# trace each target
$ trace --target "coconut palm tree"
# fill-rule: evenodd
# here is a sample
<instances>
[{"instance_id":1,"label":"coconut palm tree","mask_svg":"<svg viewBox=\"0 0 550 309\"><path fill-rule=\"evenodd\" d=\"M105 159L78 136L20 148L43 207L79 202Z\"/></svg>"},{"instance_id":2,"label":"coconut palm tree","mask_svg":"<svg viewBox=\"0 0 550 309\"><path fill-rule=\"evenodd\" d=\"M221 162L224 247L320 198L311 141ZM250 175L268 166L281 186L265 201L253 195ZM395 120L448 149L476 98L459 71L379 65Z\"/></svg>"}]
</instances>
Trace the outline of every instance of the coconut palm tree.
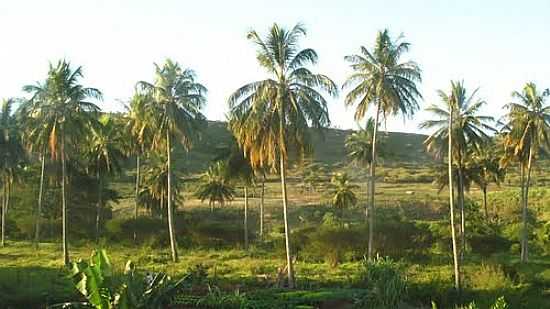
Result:
<instances>
[{"instance_id":1,"label":"coconut palm tree","mask_svg":"<svg viewBox=\"0 0 550 309\"><path fill-rule=\"evenodd\" d=\"M349 177L346 173L337 173L332 176L331 183L333 187L332 194L332 199L331 203L337 210L339 214L340 219L342 218L344 210L357 204L357 198L353 190L359 187L351 183L351 179Z\"/></svg>"},{"instance_id":2,"label":"coconut palm tree","mask_svg":"<svg viewBox=\"0 0 550 309\"><path fill-rule=\"evenodd\" d=\"M488 145L485 147L481 148L478 152L473 154L469 169L472 170L472 180L481 190L483 194L483 205L486 221L489 221L489 215L487 203L487 194L488 186L492 183L499 185L504 179L506 172L504 168L500 166L500 158L495 154L497 153L494 145ZM493 216L496 216L496 211L493 211Z\"/></svg>"},{"instance_id":3,"label":"coconut palm tree","mask_svg":"<svg viewBox=\"0 0 550 309\"><path fill-rule=\"evenodd\" d=\"M232 201L235 195L235 191L233 186L228 179L227 175L228 175L226 162L221 161L217 161L208 168L201 178L201 182L195 194L202 202L209 199L209 205L211 208L212 213L216 202L223 207L226 201Z\"/></svg>"},{"instance_id":4,"label":"coconut palm tree","mask_svg":"<svg viewBox=\"0 0 550 309\"><path fill-rule=\"evenodd\" d=\"M172 143L173 139L179 139L184 147L188 150L192 145L194 139L206 122L201 110L206 102L205 96L207 91L205 87L196 81L195 73L188 69L182 69L178 63L169 59L161 66L155 64L155 80L153 84L142 81L138 82L137 86L152 99L150 106L152 120L155 124L155 137L157 149L163 149L166 153L167 177L167 215L172 257L173 262L178 262L177 245L174 228L173 215L172 171L171 158L173 147Z\"/></svg>"},{"instance_id":5,"label":"coconut palm tree","mask_svg":"<svg viewBox=\"0 0 550 309\"><path fill-rule=\"evenodd\" d=\"M1 246L5 247L6 222L7 214L10 202L12 188L20 173L20 167L24 153L20 138L18 133L19 131L15 118L12 113L12 109L15 99L6 99L2 101L0 108L0 184L3 190L1 207Z\"/></svg>"},{"instance_id":6,"label":"coconut palm tree","mask_svg":"<svg viewBox=\"0 0 550 309\"><path fill-rule=\"evenodd\" d=\"M41 165L39 189L37 207L35 214L35 233L34 242L37 247L40 240L40 225L42 217L42 208L44 192L45 173L49 138L48 133L52 130L48 128L52 123L44 123L40 121L39 113L40 107L47 104L46 97L44 92L39 92L32 99L22 101L20 106L17 111L18 122L20 122L22 139L29 154L38 154Z\"/></svg>"},{"instance_id":7,"label":"coconut palm tree","mask_svg":"<svg viewBox=\"0 0 550 309\"><path fill-rule=\"evenodd\" d=\"M119 127L111 116L107 115L103 115L98 121L91 126L91 133L88 142L88 150L86 154L88 165L88 172L96 176L98 183L98 193L96 213L96 238L99 239L100 235L100 226L101 214L103 207L103 190L106 175L120 172L121 168L121 160L125 157L122 151L123 137L120 133Z\"/></svg>"},{"instance_id":8,"label":"coconut palm tree","mask_svg":"<svg viewBox=\"0 0 550 309\"><path fill-rule=\"evenodd\" d=\"M378 32L374 48L370 51L365 47L361 47L360 54L346 56L345 60L349 62L353 71L344 84L342 88L351 88L344 101L346 106L358 104L355 111L355 118L358 122L364 118L369 108L374 107L376 111L372 139L372 152L370 168L370 201L367 208L369 231L368 258L372 260L374 252L374 241L375 178L378 127L381 116L384 120L393 115L401 114L405 117L411 117L419 107L418 100L422 96L416 86L421 80L421 71L417 64L411 61L401 62L402 55L409 50L410 44L402 41L402 36L392 41L388 29Z\"/></svg>"},{"instance_id":9,"label":"coconut palm tree","mask_svg":"<svg viewBox=\"0 0 550 309\"><path fill-rule=\"evenodd\" d=\"M146 152L146 148L150 147L152 143L152 127L153 123L149 121L150 117L149 108L148 104L153 100L145 94L135 93L131 99L128 107L127 108L127 115L128 121L126 127L128 134L129 142L127 145L129 155L136 155L136 171L134 205L134 219L137 219L138 214L141 171L141 161Z\"/></svg>"},{"instance_id":10,"label":"coconut palm tree","mask_svg":"<svg viewBox=\"0 0 550 309\"><path fill-rule=\"evenodd\" d=\"M67 266L69 261L67 234L67 205L66 184L67 180L66 161L71 156L71 150L77 151L80 138L88 133L92 122L97 119L96 115L99 109L90 99L100 100L102 96L100 91L94 88L88 88L81 85L80 80L83 76L82 67L72 68L69 62L62 60L55 65L51 64L45 82L24 86L24 91L33 94L33 98L40 98L27 111L43 124L38 128L41 132L36 134L36 144L42 143L41 136L48 136L48 148L53 160L61 160L62 217L63 259Z\"/></svg>"},{"instance_id":11,"label":"coconut palm tree","mask_svg":"<svg viewBox=\"0 0 550 309\"><path fill-rule=\"evenodd\" d=\"M445 153L449 137L449 124L451 113L453 118L451 136L452 144L452 152L453 160L457 166L458 180L457 186L458 190L457 195L460 208L461 218L461 261L466 248L465 223L464 194L466 186L465 172L468 153L479 151L482 147L486 145L490 138L487 132L495 130L490 124L494 121L493 117L478 115L480 110L486 103L485 101L477 98L477 89L470 94L468 94L463 82L457 82L451 81L451 92L448 94L441 90L438 91L442 103L439 105L432 105L425 110L437 117L439 119L425 121L420 124L420 128L427 129L435 129L436 131L426 139L425 144L429 152L433 153L437 158L441 158Z\"/></svg>"},{"instance_id":12,"label":"coconut palm tree","mask_svg":"<svg viewBox=\"0 0 550 309\"><path fill-rule=\"evenodd\" d=\"M509 129L504 138L504 144L507 153L520 162L521 182L522 218L523 225L521 237L521 262L528 262L528 229L527 220L528 198L531 176L531 171L539 151L543 148L550 149L550 105L545 101L550 95L550 90L548 89L541 93L534 83L527 83L521 92L517 91L512 93L512 97L518 101L507 104L505 108L509 111L505 117L506 120L505 127Z\"/></svg>"},{"instance_id":13,"label":"coconut palm tree","mask_svg":"<svg viewBox=\"0 0 550 309\"><path fill-rule=\"evenodd\" d=\"M333 81L325 75L315 74L306 66L317 63L317 53L312 49L299 49L299 39L307 34L304 25L298 24L289 30L274 23L265 37L261 37L256 31L249 32L247 36L258 48L257 57L259 64L270 75L265 79L247 84L235 91L228 100L230 108L230 127L239 144L254 168L267 166L280 171L284 224L288 282L290 288L294 288L294 278L289 237L290 229L288 222L288 214L286 184L286 169L288 158L288 149L291 145L298 153L308 149L310 128L318 129L326 127L329 123L327 102L318 89L326 91L330 95L337 95L337 88Z\"/></svg>"}]
</instances>

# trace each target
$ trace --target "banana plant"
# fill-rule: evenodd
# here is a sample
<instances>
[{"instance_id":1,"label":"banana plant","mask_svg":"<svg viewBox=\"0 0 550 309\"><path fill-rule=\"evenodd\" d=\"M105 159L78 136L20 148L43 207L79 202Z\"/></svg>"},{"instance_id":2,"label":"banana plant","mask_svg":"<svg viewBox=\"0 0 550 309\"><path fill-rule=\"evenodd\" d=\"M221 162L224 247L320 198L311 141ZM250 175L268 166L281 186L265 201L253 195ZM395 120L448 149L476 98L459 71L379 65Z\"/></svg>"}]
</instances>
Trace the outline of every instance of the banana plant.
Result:
<instances>
[{"instance_id":1,"label":"banana plant","mask_svg":"<svg viewBox=\"0 0 550 309\"><path fill-rule=\"evenodd\" d=\"M86 302L69 302L53 305L47 308L83 308L106 309L129 309L133 308L140 309L160 309L165 307L181 288L188 278L188 275L175 282L164 273L149 274L144 277L137 275L135 264L131 261L126 262L125 270L119 284L115 284L111 262L105 250L97 250L92 253L89 262L81 260L71 264L71 277L77 290L85 297Z\"/></svg>"}]
</instances>

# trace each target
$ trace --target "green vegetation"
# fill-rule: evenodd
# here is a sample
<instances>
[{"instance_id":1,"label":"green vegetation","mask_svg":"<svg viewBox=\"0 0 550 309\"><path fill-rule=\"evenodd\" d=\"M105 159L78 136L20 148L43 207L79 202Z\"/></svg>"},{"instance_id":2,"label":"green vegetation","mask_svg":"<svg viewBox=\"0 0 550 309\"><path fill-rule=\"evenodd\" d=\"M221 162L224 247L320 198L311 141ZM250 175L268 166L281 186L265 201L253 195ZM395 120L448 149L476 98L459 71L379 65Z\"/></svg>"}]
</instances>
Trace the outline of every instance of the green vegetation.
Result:
<instances>
[{"instance_id":1,"label":"green vegetation","mask_svg":"<svg viewBox=\"0 0 550 309\"><path fill-rule=\"evenodd\" d=\"M453 82L449 93L439 92L443 104L427 108L435 117L422 125L436 131L430 136L379 131L380 122L397 113L410 118L419 109L421 69L412 61L402 60L411 45L391 38L387 30L379 32L373 50L363 47L358 55L345 57L352 64L345 104L356 105L356 118L362 120L372 106L378 111L360 132L331 129L326 97L338 95L337 85L327 76L311 71L318 58L317 51L298 45L307 31L299 24L289 29L274 24L264 37L252 30L247 36L257 48L258 65L268 73L265 79L242 86L230 96L228 122L208 122L201 111L206 103L206 89L193 72L170 60L156 66L154 83L139 82L125 113L103 113L92 101L102 99L100 90L82 86L83 71L62 60L50 67L45 80L23 88L31 97L3 101L0 117L0 174L1 200L0 308L89 307L93 308L503 308L545 308L550 306L550 169L546 155L550 147L550 90L540 91L531 82L514 95L501 125L478 113L484 101L466 90L462 82Z\"/></svg>"}]
</instances>

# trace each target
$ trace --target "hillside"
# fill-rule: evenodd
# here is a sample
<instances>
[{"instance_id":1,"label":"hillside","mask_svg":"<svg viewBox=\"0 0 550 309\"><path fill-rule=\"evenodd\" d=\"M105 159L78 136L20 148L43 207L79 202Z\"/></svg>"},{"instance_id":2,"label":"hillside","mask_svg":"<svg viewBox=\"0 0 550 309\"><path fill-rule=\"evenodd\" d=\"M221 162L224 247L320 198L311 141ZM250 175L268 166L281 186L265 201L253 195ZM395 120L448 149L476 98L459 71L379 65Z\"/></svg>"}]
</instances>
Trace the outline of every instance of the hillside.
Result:
<instances>
[{"instance_id":1,"label":"hillside","mask_svg":"<svg viewBox=\"0 0 550 309\"><path fill-rule=\"evenodd\" d=\"M228 145L231 138L231 134L228 130L225 122L215 121L209 121L208 126L201 139L189 153L185 152L181 149L176 151L176 165L185 171L193 173L204 170L215 156L217 148ZM420 134L393 132L380 132L388 151L392 155L384 160L384 164L393 165L392 163L420 163L427 162L431 159L426 152L423 143L427 136ZM345 141L347 136L353 133L353 130L342 130L329 128L324 131L322 136L318 134L314 134L313 138L314 156L315 160L327 164L333 164L344 161L346 157Z\"/></svg>"}]
</instances>

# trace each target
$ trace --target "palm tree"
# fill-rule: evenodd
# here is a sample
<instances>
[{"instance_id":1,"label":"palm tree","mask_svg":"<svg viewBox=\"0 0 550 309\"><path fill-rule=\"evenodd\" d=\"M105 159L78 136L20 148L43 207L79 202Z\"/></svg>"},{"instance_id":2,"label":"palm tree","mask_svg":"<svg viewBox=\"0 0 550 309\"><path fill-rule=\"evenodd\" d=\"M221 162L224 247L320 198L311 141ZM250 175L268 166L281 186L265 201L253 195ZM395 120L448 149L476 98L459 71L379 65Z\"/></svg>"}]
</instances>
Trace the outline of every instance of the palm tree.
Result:
<instances>
[{"instance_id":1,"label":"palm tree","mask_svg":"<svg viewBox=\"0 0 550 309\"><path fill-rule=\"evenodd\" d=\"M521 240L521 262L527 262L528 258L528 229L527 220L528 198L531 176L532 167L537 156L541 148L550 148L550 105L546 104L546 100L550 95L550 90L548 89L541 94L534 83L527 83L521 92L516 91L512 93L512 97L519 101L508 104L504 107L508 110L505 127L509 129L505 136L504 141L506 152L510 154L520 162L521 182L522 217L523 225Z\"/></svg>"},{"instance_id":2,"label":"palm tree","mask_svg":"<svg viewBox=\"0 0 550 309\"><path fill-rule=\"evenodd\" d=\"M140 185L141 173L141 161L146 151L146 146L150 146L152 143L152 131L148 105L152 100L146 95L138 93L135 93L131 99L128 108L127 106L128 122L126 127L129 137L129 149L128 153L136 156L136 171L134 204L134 219L137 219L138 215Z\"/></svg>"},{"instance_id":3,"label":"palm tree","mask_svg":"<svg viewBox=\"0 0 550 309\"><path fill-rule=\"evenodd\" d=\"M345 99L346 106L357 104L354 118L358 121L364 118L368 109L373 106L376 110L372 139L372 154L370 168L370 199L368 214L369 235L368 252L368 258L372 260L374 252L373 242L374 236L375 182L375 171L376 163L378 126L380 122L380 116L386 119L391 115L401 114L405 117L411 117L419 107L417 100L422 97L416 86L421 80L421 71L417 64L411 61L401 62L401 56L410 49L410 44L402 41L402 36L392 41L388 29L378 32L374 49L370 51L362 45L361 53L345 57L354 72L349 76L342 88L354 87L347 95Z\"/></svg>"},{"instance_id":4,"label":"palm tree","mask_svg":"<svg viewBox=\"0 0 550 309\"><path fill-rule=\"evenodd\" d=\"M232 201L235 195L234 188L228 179L227 164L221 160L211 165L201 178L201 182L195 194L202 202L208 199L211 210L213 213L215 203L219 203L223 207L226 201Z\"/></svg>"},{"instance_id":5,"label":"palm tree","mask_svg":"<svg viewBox=\"0 0 550 309\"><path fill-rule=\"evenodd\" d=\"M324 75L312 73L306 66L316 64L318 56L314 49L300 49L298 45L300 38L306 34L305 26L298 24L289 30L274 24L263 39L256 31L249 32L247 37L258 47L257 58L260 66L268 72L269 78L245 85L234 92L228 100L230 108L230 126L239 144L254 168L270 166L273 170L278 167L281 178L281 185L285 231L285 240L288 281L289 288L294 288L294 278L289 237L289 232L286 184L286 167L288 159L288 147L293 146L299 152L303 152L309 144L308 134L311 128L318 129L326 127L329 123L329 118L326 100L317 89L325 90L329 95L337 95L337 87L331 79Z\"/></svg>"},{"instance_id":6,"label":"palm tree","mask_svg":"<svg viewBox=\"0 0 550 309\"><path fill-rule=\"evenodd\" d=\"M0 183L3 189L1 209L1 247L5 246L6 223L7 213L10 202L12 187L20 171L19 167L22 162L24 152L18 134L19 130L16 123L15 118L12 114L12 107L15 101L14 99L4 99L0 107Z\"/></svg>"},{"instance_id":7,"label":"palm tree","mask_svg":"<svg viewBox=\"0 0 550 309\"><path fill-rule=\"evenodd\" d=\"M469 96L463 82L451 82L451 92L448 94L441 90L437 91L443 104L439 105L432 105L425 110L431 113L440 119L425 121L421 123L420 127L424 129L437 129L434 133L428 137L424 143L427 147L428 151L433 153L437 158L441 158L445 152L449 137L449 124L451 113L453 118L451 136L452 144L452 152L453 160L457 166L458 180L457 186L458 190L457 195L460 206L461 220L461 243L462 245L461 256L462 261L466 246L465 235L465 221L464 194L466 185L465 180L465 170L468 153L479 151L490 139L486 132L495 130L489 124L494 121L493 117L477 115L486 102L476 97L477 93L477 88Z\"/></svg>"},{"instance_id":8,"label":"palm tree","mask_svg":"<svg viewBox=\"0 0 550 309\"><path fill-rule=\"evenodd\" d=\"M66 161L70 152L66 149L72 145L74 149L78 149L77 145L81 137L86 135L99 109L94 103L87 101L91 99L102 99L99 89L83 87L78 81L83 77L82 67L72 68L69 62L61 60L54 67L51 63L45 82L24 86L24 91L32 93L34 98L38 98L28 111L34 118L44 124L38 128L42 132L37 134L36 144L42 143L41 136L48 136L48 147L53 160L60 159L62 174L61 184L62 198L62 221L63 255L64 262L68 266L69 260L67 233L67 207L66 184L67 180Z\"/></svg>"},{"instance_id":9,"label":"palm tree","mask_svg":"<svg viewBox=\"0 0 550 309\"><path fill-rule=\"evenodd\" d=\"M120 135L119 127L113 118L108 115L103 115L95 124L91 126L91 134L88 142L89 148L87 154L87 160L89 165L88 169L90 173L95 174L98 182L98 199L96 211L96 238L99 239L100 235L100 226L101 214L103 207L103 188L106 174L112 174L121 171L120 162L124 156L121 149L123 142L123 136Z\"/></svg>"},{"instance_id":10,"label":"palm tree","mask_svg":"<svg viewBox=\"0 0 550 309\"><path fill-rule=\"evenodd\" d=\"M142 81L138 82L138 87L151 97L152 101L151 107L152 121L156 122L155 133L156 146L163 146L166 152L167 178L167 212L172 258L173 262L177 262L178 258L173 218L173 206L171 154L172 154L172 140L177 137L188 151L193 141L205 123L205 118L201 112L206 100L205 95L207 91L205 87L196 81L195 73L188 69L182 69L177 62L167 59L162 67L155 64L155 80L153 84Z\"/></svg>"},{"instance_id":11,"label":"palm tree","mask_svg":"<svg viewBox=\"0 0 550 309\"><path fill-rule=\"evenodd\" d=\"M46 163L46 159L49 141L50 123L44 123L40 121L39 113L39 109L47 104L45 92L39 92L30 100L24 100L17 111L18 120L21 125L22 133L21 133L24 144L29 154L37 153L41 163L41 167L39 188L37 208L35 214L35 236L34 238L35 246L38 246L40 239L40 225L42 214L42 208L44 191L44 187Z\"/></svg>"},{"instance_id":12,"label":"palm tree","mask_svg":"<svg viewBox=\"0 0 550 309\"><path fill-rule=\"evenodd\" d=\"M489 221L489 214L487 204L487 192L489 184L493 183L499 185L504 179L506 171L499 163L500 159L496 154L495 148L491 145L487 145L472 156L472 160L470 170L473 170L472 180L481 189L483 196L483 205L486 221ZM496 211L493 211L493 216L496 216Z\"/></svg>"},{"instance_id":13,"label":"palm tree","mask_svg":"<svg viewBox=\"0 0 550 309\"><path fill-rule=\"evenodd\" d=\"M346 173L337 173L332 176L331 183L333 185L332 198L332 204L338 211L340 219L342 216L344 210L357 204L357 198L353 190L359 186L353 185L349 177Z\"/></svg>"}]
</instances>

